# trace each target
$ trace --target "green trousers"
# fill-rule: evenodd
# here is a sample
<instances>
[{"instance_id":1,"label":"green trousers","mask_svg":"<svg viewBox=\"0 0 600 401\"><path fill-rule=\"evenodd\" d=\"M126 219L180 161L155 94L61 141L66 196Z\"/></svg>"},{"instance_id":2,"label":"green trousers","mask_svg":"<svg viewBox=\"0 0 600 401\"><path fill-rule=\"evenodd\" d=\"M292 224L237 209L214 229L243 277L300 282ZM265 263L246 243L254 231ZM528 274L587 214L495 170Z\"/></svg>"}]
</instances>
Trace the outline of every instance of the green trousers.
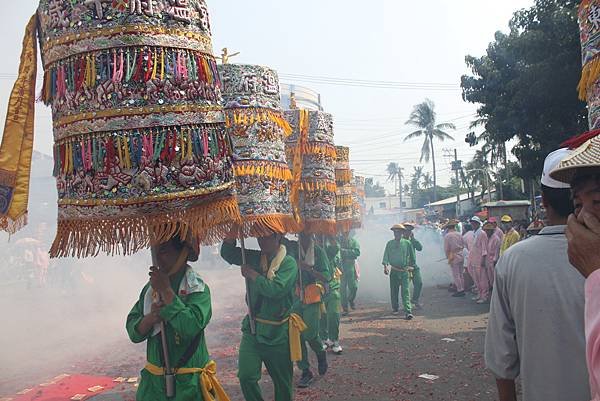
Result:
<instances>
[{"instance_id":1,"label":"green trousers","mask_svg":"<svg viewBox=\"0 0 600 401\"><path fill-rule=\"evenodd\" d=\"M348 305L353 304L356 298L357 293L358 289L358 279L354 270L349 270L344 272L341 278L341 300L342 306L345 311L348 310Z\"/></svg>"},{"instance_id":2,"label":"green trousers","mask_svg":"<svg viewBox=\"0 0 600 401\"><path fill-rule=\"evenodd\" d=\"M390 291L392 308L395 312L399 310L399 291L401 291L402 301L403 307L406 313L412 313L412 308L410 296L410 276L408 272L401 272L393 270L390 273Z\"/></svg>"},{"instance_id":3,"label":"green trousers","mask_svg":"<svg viewBox=\"0 0 600 401\"><path fill-rule=\"evenodd\" d=\"M324 353L322 340L319 334L320 332L321 310L321 303L315 303L317 304L306 305L302 305L301 315L307 327L307 329L302 333L301 338L302 360L297 363L298 369L305 370L310 368L308 353L307 343L316 354L320 354Z\"/></svg>"},{"instance_id":4,"label":"green trousers","mask_svg":"<svg viewBox=\"0 0 600 401\"><path fill-rule=\"evenodd\" d=\"M320 335L321 339L328 339L334 342L339 340L340 313L341 311L341 299L339 290L331 290L326 296L324 300L326 312L321 319L321 324Z\"/></svg>"},{"instance_id":5,"label":"green trousers","mask_svg":"<svg viewBox=\"0 0 600 401\"><path fill-rule=\"evenodd\" d=\"M293 366L290 356L289 343L273 346L258 343L255 337L249 334L244 333L241 342L239 352L239 361L238 376L243 394L246 401L264 401L259 384L262 373L263 362L274 384L274 393L276 401L293 401Z\"/></svg>"},{"instance_id":6,"label":"green trousers","mask_svg":"<svg viewBox=\"0 0 600 401\"><path fill-rule=\"evenodd\" d=\"M412 302L414 303L418 303L420 298L423 286L423 283L421 274L420 269L419 267L415 267L415 269L412 273L413 293L412 298Z\"/></svg>"}]
</instances>

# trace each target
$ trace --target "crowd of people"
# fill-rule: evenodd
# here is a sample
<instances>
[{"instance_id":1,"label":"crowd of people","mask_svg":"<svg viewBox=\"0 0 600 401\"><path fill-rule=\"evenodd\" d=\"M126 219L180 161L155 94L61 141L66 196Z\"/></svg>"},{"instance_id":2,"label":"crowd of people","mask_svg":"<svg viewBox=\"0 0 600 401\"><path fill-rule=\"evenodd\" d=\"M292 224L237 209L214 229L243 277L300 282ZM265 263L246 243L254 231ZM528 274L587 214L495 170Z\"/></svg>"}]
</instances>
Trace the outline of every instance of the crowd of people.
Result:
<instances>
[{"instance_id":1,"label":"crowd of people","mask_svg":"<svg viewBox=\"0 0 600 401\"><path fill-rule=\"evenodd\" d=\"M517 401L516 378L521 377L524 400L599 400L600 366L600 276L597 250L600 246L600 177L596 171L584 169L567 180L555 178L550 174L571 151L562 149L548 156L541 181L543 205L547 215L544 227L525 240L509 215L485 221L474 215L467 224L454 220L444 222L442 229L444 248L453 280L452 297L465 297L471 291L477 304L491 303L485 346L485 365L496 376L500 401ZM221 246L221 257L230 264L239 266L248 284L248 313L242 324L243 334L239 351L239 379L243 395L247 401L263 401L260 385L263 363L272 378L276 401L293 400L293 371L295 362L302 373L297 387L310 387L317 375L326 375L328 370L328 351L339 355L344 351L340 342L340 316L355 310L359 273L356 260L362 255L357 240L348 233L333 237L317 236L304 232L295 241L278 234L257 239L260 250L247 250L227 238ZM177 399L191 399L188 394L202 394L204 400L228 400L219 383L204 340L204 330L211 317L209 288L186 263L199 257L193 240L176 238L158 248L157 266L150 270L150 280L127 319L127 328L132 342L148 341L148 364L142 373L138 399L162 399L165 371L161 360L159 332L166 329L170 350L180 357L174 371L196 375L196 379L177 383ZM383 268L390 281L392 314L398 315L402 306L406 320L414 319L413 310L420 308L422 281L416 255L424 248L414 235L415 224L406 222L391 227L394 237L383 250ZM316 372L311 368L310 352L316 355Z\"/></svg>"}]
</instances>

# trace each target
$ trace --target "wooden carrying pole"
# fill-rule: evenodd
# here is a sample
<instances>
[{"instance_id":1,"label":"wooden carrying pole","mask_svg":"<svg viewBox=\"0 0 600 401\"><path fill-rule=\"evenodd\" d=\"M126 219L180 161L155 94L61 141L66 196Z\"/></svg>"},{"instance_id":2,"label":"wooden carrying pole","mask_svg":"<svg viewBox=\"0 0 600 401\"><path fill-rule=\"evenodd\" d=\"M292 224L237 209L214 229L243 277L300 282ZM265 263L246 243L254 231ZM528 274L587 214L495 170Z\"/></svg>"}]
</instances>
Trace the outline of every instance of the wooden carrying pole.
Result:
<instances>
[{"instance_id":1,"label":"wooden carrying pole","mask_svg":"<svg viewBox=\"0 0 600 401\"><path fill-rule=\"evenodd\" d=\"M246 291L246 301L249 319L250 326L250 330L252 335L256 335L256 325L255 318L250 296L250 286L249 279L245 279ZM247 262L246 261L246 254L245 241L243 235L240 235L242 265L245 266Z\"/></svg>"},{"instance_id":2,"label":"wooden carrying pole","mask_svg":"<svg viewBox=\"0 0 600 401\"><path fill-rule=\"evenodd\" d=\"M162 348L163 354L165 374L165 382L166 398L175 398L175 376L171 364L170 359L170 355L167 341L166 330L166 326L164 321L160 321L160 331ZM157 254L157 250L155 246L151 246L152 265L159 268Z\"/></svg>"}]
</instances>

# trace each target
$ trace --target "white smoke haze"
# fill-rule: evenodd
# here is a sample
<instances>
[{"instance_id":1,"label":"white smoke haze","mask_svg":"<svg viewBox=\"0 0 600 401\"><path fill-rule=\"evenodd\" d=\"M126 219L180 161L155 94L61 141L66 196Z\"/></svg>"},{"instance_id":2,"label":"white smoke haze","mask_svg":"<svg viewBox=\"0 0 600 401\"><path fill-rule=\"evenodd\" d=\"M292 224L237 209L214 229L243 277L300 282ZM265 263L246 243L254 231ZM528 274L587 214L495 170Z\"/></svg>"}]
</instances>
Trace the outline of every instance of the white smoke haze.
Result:
<instances>
[{"instance_id":1,"label":"white smoke haze","mask_svg":"<svg viewBox=\"0 0 600 401\"><path fill-rule=\"evenodd\" d=\"M100 257L84 259L62 259L50 260L47 271L35 266L36 256L47 255L56 225L47 218L40 218L38 213L32 213L28 227L9 240L6 236L0 237L0 258L5 262L0 265L0 308L3 312L4 322L0 336L0 398L36 385L61 373L98 374L85 370L95 366L90 361L96 361L101 372L113 363L115 367L114 375L137 373L145 361L145 344L131 345L125 330L126 317L148 279L148 268L151 263L150 253L146 251L127 257ZM193 265L210 287L213 301L213 318L207 331L211 351L217 350L222 342L220 327L227 322L238 327L243 313L244 282L237 268L230 267L219 257L217 246L202 249L201 260ZM118 372L117 367L131 365L130 372Z\"/></svg>"},{"instance_id":2,"label":"white smoke haze","mask_svg":"<svg viewBox=\"0 0 600 401\"><path fill-rule=\"evenodd\" d=\"M30 224L10 239L5 235L0 236L0 304L3 320L0 338L0 398L34 386L61 373L104 374L115 375L136 374L145 362L145 344L134 345L130 343L125 330L126 317L148 279L149 251L126 257L101 257L77 260L68 258L49 261L47 269L36 268L34 262L47 254L55 232L56 196L53 179L34 170L30 202ZM244 298L244 282L237 267L228 266L219 256L219 246L202 249L201 260L193 265L211 288L213 307L213 318L207 332L210 353L217 355L231 353L231 347L237 345L241 317L245 313ZM363 253L359 260L361 271L359 302L389 302L389 279L383 274L381 262L385 245L394 236L389 228L395 222L367 222L364 228L356 232ZM449 268L443 257L441 236L432 230L419 227L414 234L423 244L424 250L417 255L424 279L426 300L428 286L450 283ZM247 249L258 249L257 241L251 239L246 241ZM47 165L41 170L49 171Z\"/></svg>"},{"instance_id":3,"label":"white smoke haze","mask_svg":"<svg viewBox=\"0 0 600 401\"><path fill-rule=\"evenodd\" d=\"M361 230L357 230L356 236L361 248L361 256L358 261L360 267L359 300L382 302L389 302L389 277L384 275L382 263L383 254L388 241L393 239L393 233L389 228L399 221L390 221L378 222L366 221ZM415 236L423 245L423 252L417 252L417 263L420 268L424 284L423 296L426 300L427 292L427 287L434 287L438 285L447 285L451 283L451 275L449 266L446 261L443 249L443 240L441 234L432 228L422 227L416 227Z\"/></svg>"}]
</instances>

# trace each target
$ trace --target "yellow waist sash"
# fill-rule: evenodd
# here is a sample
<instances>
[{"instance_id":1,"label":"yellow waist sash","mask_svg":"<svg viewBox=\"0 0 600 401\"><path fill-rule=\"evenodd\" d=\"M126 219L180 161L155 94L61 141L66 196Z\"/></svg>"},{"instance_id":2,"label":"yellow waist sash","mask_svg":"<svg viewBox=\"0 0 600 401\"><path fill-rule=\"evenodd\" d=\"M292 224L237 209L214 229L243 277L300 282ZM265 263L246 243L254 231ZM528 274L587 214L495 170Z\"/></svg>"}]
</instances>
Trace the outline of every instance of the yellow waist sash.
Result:
<instances>
[{"instance_id":1,"label":"yellow waist sash","mask_svg":"<svg viewBox=\"0 0 600 401\"><path fill-rule=\"evenodd\" d=\"M390 265L391 270L397 271L400 272L410 272L414 271L414 267L410 267L402 268L395 267Z\"/></svg>"},{"instance_id":2,"label":"yellow waist sash","mask_svg":"<svg viewBox=\"0 0 600 401\"><path fill-rule=\"evenodd\" d=\"M288 333L289 331L289 341L291 362L297 362L302 360L301 341L301 332L305 331L307 327L303 320L299 315L292 313L289 317L281 321L273 321L257 318L255 320L260 323L273 326L281 326L288 322L289 322Z\"/></svg>"},{"instance_id":3,"label":"yellow waist sash","mask_svg":"<svg viewBox=\"0 0 600 401\"><path fill-rule=\"evenodd\" d=\"M230 399L225 392L216 375L217 364L213 361L211 361L203 368L179 368L175 373L176 375L200 373L199 377L202 394L205 401L230 401ZM148 362L145 367L146 370L153 375L158 376L165 376L165 371L163 367L159 367ZM213 395L212 392L214 392L216 399Z\"/></svg>"}]
</instances>

